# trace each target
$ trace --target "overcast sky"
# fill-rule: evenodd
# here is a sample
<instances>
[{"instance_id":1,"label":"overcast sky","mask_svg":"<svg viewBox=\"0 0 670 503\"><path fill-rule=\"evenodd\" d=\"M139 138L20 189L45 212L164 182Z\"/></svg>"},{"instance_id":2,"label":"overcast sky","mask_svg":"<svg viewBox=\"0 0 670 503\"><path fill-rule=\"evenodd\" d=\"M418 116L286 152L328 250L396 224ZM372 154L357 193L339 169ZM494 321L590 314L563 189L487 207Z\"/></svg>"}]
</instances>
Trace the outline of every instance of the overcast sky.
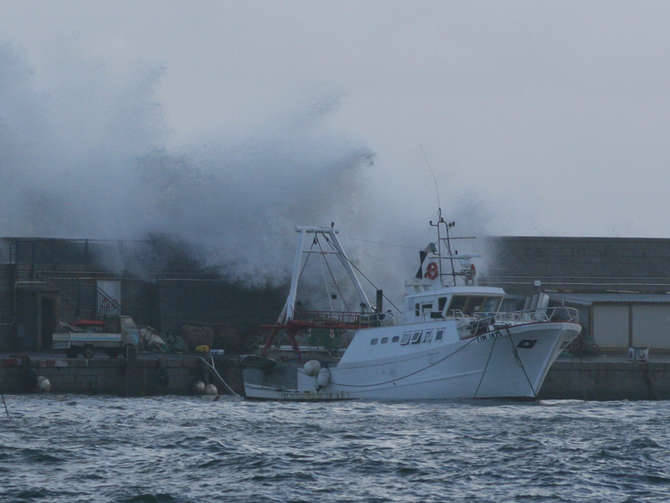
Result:
<instances>
[{"instance_id":1,"label":"overcast sky","mask_svg":"<svg viewBox=\"0 0 670 503\"><path fill-rule=\"evenodd\" d=\"M431 168L438 180L441 205L460 222L462 232L532 235L670 236L668 190L670 111L670 2L444 2L197 1L34 2L5 1L0 19L0 42L28 75L13 87L30 87L37 125L42 114L73 134L47 136L63 159L70 159L69 149L83 149L91 130L108 131L95 120L112 106L133 111L123 116L125 134L96 153L120 151L129 159L159 148L173 157L197 151L201 163L217 169L218 153L253 143L254 161L242 161L239 176L256 161L277 172L270 181L259 170L246 193L268 184L294 184L308 193L311 189L301 178L322 183L309 205L315 219L365 223L354 234L411 245L409 229L423 228L438 204ZM317 169L322 152L326 163L338 166L337 184ZM327 188L336 188L338 203L329 200L316 210ZM314 224L308 211L288 212L291 219ZM273 196L272 211L283 212L280 194L290 194L288 189ZM281 161L271 168L278 137L282 138ZM46 165L49 154L29 163Z\"/></svg>"}]
</instances>

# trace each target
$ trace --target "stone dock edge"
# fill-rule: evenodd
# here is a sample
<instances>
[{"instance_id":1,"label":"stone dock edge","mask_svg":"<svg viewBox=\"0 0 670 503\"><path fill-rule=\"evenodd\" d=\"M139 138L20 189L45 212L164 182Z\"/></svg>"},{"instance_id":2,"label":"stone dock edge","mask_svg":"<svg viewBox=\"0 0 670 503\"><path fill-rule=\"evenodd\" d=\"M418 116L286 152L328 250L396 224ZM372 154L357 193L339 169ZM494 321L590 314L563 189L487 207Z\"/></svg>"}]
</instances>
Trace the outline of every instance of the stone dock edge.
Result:
<instances>
[{"instance_id":1,"label":"stone dock edge","mask_svg":"<svg viewBox=\"0 0 670 503\"><path fill-rule=\"evenodd\" d=\"M217 385L220 391L224 392L223 388L198 355L175 355L139 358L135 360L113 359L99 359L37 358L23 354L0 357L0 393L15 394L36 392L38 375L50 379L51 393L64 394L104 394L121 396L192 395L194 383L199 380ZM621 359L596 359L591 360L559 359L552 367L539 394L539 399L618 400L670 400L670 361L654 361L644 362ZM215 358L216 369L236 393L242 393L242 370L238 357Z\"/></svg>"}]
</instances>

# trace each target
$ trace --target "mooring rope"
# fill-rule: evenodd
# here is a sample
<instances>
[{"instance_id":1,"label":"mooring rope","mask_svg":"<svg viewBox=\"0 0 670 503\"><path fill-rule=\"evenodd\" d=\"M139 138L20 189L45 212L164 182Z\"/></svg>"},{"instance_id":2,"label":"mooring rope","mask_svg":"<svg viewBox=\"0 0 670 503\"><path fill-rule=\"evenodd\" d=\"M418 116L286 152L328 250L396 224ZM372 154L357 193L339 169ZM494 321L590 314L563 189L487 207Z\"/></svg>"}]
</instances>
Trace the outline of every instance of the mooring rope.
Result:
<instances>
[{"instance_id":1,"label":"mooring rope","mask_svg":"<svg viewBox=\"0 0 670 503\"><path fill-rule=\"evenodd\" d=\"M214 361L213 356L210 355L212 362L211 364L202 357L198 357L214 374L221 382L224 386L230 393L238 398L243 398L239 394L234 391L222 377L218 372L214 365Z\"/></svg>"}]
</instances>

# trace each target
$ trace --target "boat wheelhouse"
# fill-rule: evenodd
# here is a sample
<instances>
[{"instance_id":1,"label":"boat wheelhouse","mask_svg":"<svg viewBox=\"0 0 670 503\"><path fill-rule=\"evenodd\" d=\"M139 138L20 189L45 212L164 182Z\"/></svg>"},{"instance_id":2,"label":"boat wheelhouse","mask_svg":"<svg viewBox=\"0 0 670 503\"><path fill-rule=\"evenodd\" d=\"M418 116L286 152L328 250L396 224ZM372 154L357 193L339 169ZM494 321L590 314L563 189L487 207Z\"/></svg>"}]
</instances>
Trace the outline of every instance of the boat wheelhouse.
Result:
<instances>
[{"instance_id":1,"label":"boat wheelhouse","mask_svg":"<svg viewBox=\"0 0 670 503\"><path fill-rule=\"evenodd\" d=\"M504 299L505 293L502 288L465 286L466 287L448 287L416 293L406 294L406 321L426 321L432 319L441 319L470 316L481 312L493 313L498 311Z\"/></svg>"}]
</instances>

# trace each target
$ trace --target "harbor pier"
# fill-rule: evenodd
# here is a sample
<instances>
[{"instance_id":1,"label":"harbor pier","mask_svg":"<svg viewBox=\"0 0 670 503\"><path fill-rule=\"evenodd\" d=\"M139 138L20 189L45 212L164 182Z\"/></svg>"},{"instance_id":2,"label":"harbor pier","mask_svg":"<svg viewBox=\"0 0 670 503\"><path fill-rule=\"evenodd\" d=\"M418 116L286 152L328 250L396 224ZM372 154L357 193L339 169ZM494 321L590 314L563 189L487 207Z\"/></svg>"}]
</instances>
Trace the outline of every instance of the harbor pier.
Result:
<instances>
[{"instance_id":1,"label":"harbor pier","mask_svg":"<svg viewBox=\"0 0 670 503\"><path fill-rule=\"evenodd\" d=\"M228 393L202 362L200 355L144 355L133 361L104 358L85 359L81 358L71 359L56 355L5 355L0 358L0 392L10 394L38 392L36 377L43 376L50 381L52 394L103 394L121 396L192 395L194 383L200 381L217 385L221 393ZM539 394L539 399L618 400L670 400L670 358L647 361L631 361L622 356L600 356L589 358L562 357L552 367ZM215 357L216 369L236 393L242 394L242 365L237 356Z\"/></svg>"},{"instance_id":2,"label":"harbor pier","mask_svg":"<svg viewBox=\"0 0 670 503\"><path fill-rule=\"evenodd\" d=\"M37 378L40 376L49 379L51 393L105 394L121 396L178 395L194 394L193 385L198 381L215 384L221 392L225 391L217 379L204 363L202 355L174 355L148 354L133 360L102 358L64 358L59 355L23 355L6 355L0 359L0 393L29 393L38 391ZM214 359L217 371L236 392L240 392L242 387L237 359L228 360L222 357Z\"/></svg>"},{"instance_id":3,"label":"harbor pier","mask_svg":"<svg viewBox=\"0 0 670 503\"><path fill-rule=\"evenodd\" d=\"M607 355L593 358L569 358L559 359L552 367L540 392L540 399L617 400L670 400L670 358L647 361L628 360L622 356L613 356Z\"/></svg>"}]
</instances>

